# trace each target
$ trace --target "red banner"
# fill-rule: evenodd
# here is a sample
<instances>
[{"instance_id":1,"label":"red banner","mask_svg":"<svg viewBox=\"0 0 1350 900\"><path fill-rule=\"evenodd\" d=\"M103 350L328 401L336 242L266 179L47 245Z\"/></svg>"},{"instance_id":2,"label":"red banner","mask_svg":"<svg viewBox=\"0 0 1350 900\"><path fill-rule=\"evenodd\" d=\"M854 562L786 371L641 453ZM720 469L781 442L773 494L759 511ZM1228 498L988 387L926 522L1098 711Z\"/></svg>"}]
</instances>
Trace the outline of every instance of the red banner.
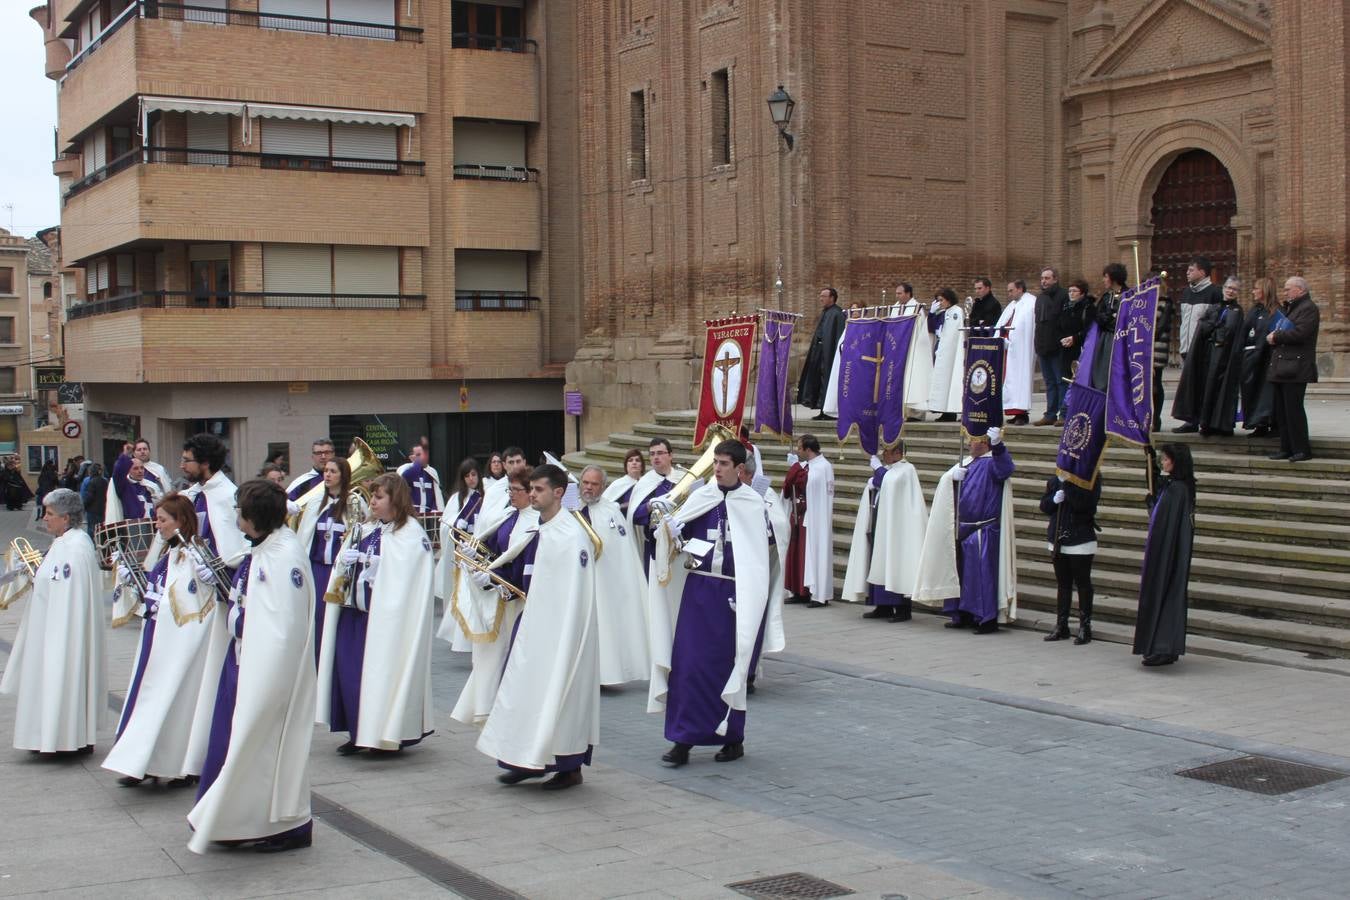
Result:
<instances>
[{"instance_id":1,"label":"red banner","mask_svg":"<svg viewBox=\"0 0 1350 900\"><path fill-rule=\"evenodd\" d=\"M742 421L750 380L749 375L758 321L757 316L749 315L708 321L698 413L693 440L695 448L702 447L709 427L715 424L723 425L733 434L738 434Z\"/></svg>"}]
</instances>

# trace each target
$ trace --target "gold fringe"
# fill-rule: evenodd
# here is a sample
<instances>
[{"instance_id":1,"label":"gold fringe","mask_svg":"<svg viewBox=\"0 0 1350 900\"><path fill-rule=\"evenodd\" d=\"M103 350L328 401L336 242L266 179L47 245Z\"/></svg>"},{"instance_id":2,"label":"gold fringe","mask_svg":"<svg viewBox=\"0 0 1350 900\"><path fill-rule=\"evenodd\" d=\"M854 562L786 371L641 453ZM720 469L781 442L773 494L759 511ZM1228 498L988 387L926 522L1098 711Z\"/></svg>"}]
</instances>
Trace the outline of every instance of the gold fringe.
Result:
<instances>
[{"instance_id":1,"label":"gold fringe","mask_svg":"<svg viewBox=\"0 0 1350 900\"><path fill-rule=\"evenodd\" d=\"M202 622L214 608L214 600L215 588L211 585L206 603L201 609L194 613L182 613L172 585L167 585L166 592L170 609L175 622L179 627L183 627L193 622ZM166 584L169 579L166 572Z\"/></svg>"},{"instance_id":2,"label":"gold fringe","mask_svg":"<svg viewBox=\"0 0 1350 900\"><path fill-rule=\"evenodd\" d=\"M473 632L468 625L465 618L458 608L459 577L462 573L456 570L455 575L455 584L449 603L449 611L467 639L472 643L491 643L497 640L506 611L506 601L498 597L496 610L492 627L489 631L480 633Z\"/></svg>"}]
</instances>

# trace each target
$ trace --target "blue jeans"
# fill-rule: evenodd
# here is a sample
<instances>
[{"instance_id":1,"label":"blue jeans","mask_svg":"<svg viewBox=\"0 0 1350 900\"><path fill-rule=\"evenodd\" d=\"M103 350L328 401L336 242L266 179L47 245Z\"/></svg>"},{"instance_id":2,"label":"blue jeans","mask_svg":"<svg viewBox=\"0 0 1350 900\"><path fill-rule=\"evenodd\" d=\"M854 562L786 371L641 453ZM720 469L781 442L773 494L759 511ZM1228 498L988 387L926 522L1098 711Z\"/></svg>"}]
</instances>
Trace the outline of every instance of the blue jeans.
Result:
<instances>
[{"instance_id":1,"label":"blue jeans","mask_svg":"<svg viewBox=\"0 0 1350 900\"><path fill-rule=\"evenodd\" d=\"M1046 413L1047 417L1058 419L1063 418L1065 411L1066 384L1062 380L1065 373L1062 355L1057 352L1050 355L1039 355L1041 373L1045 384L1047 403Z\"/></svg>"}]
</instances>

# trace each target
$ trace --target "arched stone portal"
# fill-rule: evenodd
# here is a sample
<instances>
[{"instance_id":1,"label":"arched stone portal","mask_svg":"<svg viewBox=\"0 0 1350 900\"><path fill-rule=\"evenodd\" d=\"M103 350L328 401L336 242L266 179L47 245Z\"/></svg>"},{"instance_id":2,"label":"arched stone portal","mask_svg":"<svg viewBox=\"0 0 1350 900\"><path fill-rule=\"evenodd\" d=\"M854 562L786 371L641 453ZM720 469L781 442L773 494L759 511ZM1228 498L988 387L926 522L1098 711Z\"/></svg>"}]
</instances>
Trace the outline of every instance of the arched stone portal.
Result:
<instances>
[{"instance_id":1,"label":"arched stone portal","mask_svg":"<svg viewBox=\"0 0 1350 900\"><path fill-rule=\"evenodd\" d=\"M1151 206L1152 237L1151 260L1153 268L1167 271L1171 297L1178 298L1186 286L1185 271L1191 256L1204 255L1214 263L1213 279L1217 282L1238 270L1238 236L1233 220L1237 213L1237 197L1233 179L1218 158L1204 150L1192 149L1181 152L1165 169L1153 195Z\"/></svg>"}]
</instances>

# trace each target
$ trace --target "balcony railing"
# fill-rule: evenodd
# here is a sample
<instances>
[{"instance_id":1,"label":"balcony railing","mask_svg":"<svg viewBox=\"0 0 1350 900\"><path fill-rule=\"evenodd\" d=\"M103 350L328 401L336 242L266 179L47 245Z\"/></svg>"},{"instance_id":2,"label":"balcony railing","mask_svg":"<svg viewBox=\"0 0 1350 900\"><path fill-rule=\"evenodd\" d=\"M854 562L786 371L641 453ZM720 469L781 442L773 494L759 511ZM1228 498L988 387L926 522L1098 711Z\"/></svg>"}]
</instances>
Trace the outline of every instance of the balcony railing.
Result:
<instances>
[{"instance_id":1,"label":"balcony railing","mask_svg":"<svg viewBox=\"0 0 1350 900\"><path fill-rule=\"evenodd\" d=\"M478 291L456 290L455 307L457 311L492 311L527 312L538 307L541 298L528 296L526 292L506 291Z\"/></svg>"},{"instance_id":2,"label":"balcony railing","mask_svg":"<svg viewBox=\"0 0 1350 900\"><path fill-rule=\"evenodd\" d=\"M527 167L472 164L457 164L453 165L453 175L455 179L521 182L534 182L538 180L539 170L535 168Z\"/></svg>"},{"instance_id":3,"label":"balcony railing","mask_svg":"<svg viewBox=\"0 0 1350 900\"><path fill-rule=\"evenodd\" d=\"M129 20L134 18L161 19L209 24L253 27L265 29L405 42L423 42L423 33L421 28L345 20L265 13L250 10L226 9L158 2L154 0L137 0L120 14L92 41L79 52L66 66L67 74L76 68Z\"/></svg>"},{"instance_id":4,"label":"balcony railing","mask_svg":"<svg viewBox=\"0 0 1350 900\"><path fill-rule=\"evenodd\" d=\"M521 37L465 32L455 32L451 34L452 48L490 50L521 53L528 52L537 53L537 42L532 39Z\"/></svg>"},{"instance_id":5,"label":"balcony railing","mask_svg":"<svg viewBox=\"0 0 1350 900\"><path fill-rule=\"evenodd\" d=\"M299 171L315 171L353 174L424 175L423 161L257 153L240 151L179 148L147 147L134 149L71 185L63 196L63 201L105 180L117 172L142 162L175 165L260 168Z\"/></svg>"},{"instance_id":6,"label":"balcony railing","mask_svg":"<svg viewBox=\"0 0 1350 900\"><path fill-rule=\"evenodd\" d=\"M68 319L77 319L134 309L203 309L268 308L276 309L409 310L425 310L426 296L422 294L363 294L252 292L220 292L203 289L199 291L178 292L164 291L130 293L73 306L67 312Z\"/></svg>"}]
</instances>

